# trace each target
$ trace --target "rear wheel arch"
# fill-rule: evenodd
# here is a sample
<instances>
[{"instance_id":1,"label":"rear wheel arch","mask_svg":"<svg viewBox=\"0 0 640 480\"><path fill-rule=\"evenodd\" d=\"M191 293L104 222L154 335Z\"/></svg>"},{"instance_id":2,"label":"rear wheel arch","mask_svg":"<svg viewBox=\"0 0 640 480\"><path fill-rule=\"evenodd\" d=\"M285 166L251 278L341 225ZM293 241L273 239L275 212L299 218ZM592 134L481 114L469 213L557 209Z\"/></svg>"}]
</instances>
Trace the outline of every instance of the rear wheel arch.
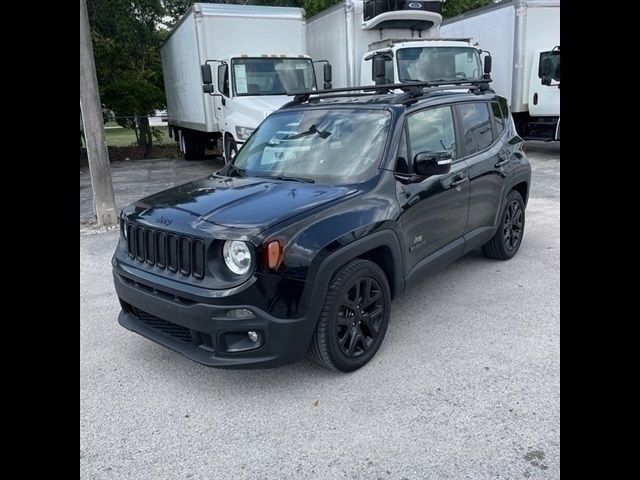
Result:
<instances>
[{"instance_id":1,"label":"rear wheel arch","mask_svg":"<svg viewBox=\"0 0 640 480\"><path fill-rule=\"evenodd\" d=\"M528 197L528 189L529 187L526 181L522 181L512 186L510 190L515 190L519 192L522 198L526 205Z\"/></svg>"}]
</instances>

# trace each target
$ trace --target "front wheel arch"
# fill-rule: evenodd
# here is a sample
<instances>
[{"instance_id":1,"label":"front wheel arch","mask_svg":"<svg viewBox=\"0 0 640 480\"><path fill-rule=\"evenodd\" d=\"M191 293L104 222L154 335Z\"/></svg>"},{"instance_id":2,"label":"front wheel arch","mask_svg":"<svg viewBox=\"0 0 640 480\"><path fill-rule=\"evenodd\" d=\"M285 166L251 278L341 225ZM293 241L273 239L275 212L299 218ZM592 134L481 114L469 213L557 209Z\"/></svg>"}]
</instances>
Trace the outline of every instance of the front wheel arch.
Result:
<instances>
[{"instance_id":1,"label":"front wheel arch","mask_svg":"<svg viewBox=\"0 0 640 480\"><path fill-rule=\"evenodd\" d=\"M370 234L354 241L329 254L318 266L310 268L310 278L315 279L309 288L308 297L310 308L317 319L323 299L332 278L337 271L352 260L359 258L370 259L366 257L376 251L380 252L381 247L391 254L391 262L387 263L387 268L392 268L394 278L390 278L384 266L380 266L387 275L393 297L400 295L404 289L403 259L399 240L397 234L392 229L385 229Z\"/></svg>"}]
</instances>

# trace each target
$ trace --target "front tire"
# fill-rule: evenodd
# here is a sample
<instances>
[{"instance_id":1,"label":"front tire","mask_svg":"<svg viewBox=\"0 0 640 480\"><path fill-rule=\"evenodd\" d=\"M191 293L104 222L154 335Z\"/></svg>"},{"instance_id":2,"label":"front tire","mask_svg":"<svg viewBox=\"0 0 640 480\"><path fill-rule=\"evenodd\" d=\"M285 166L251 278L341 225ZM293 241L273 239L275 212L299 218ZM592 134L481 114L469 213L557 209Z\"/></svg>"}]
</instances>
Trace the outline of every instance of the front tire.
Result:
<instances>
[{"instance_id":1,"label":"front tire","mask_svg":"<svg viewBox=\"0 0 640 480\"><path fill-rule=\"evenodd\" d=\"M502 215L500 226L491 240L482 247L483 254L490 258L501 260L507 260L515 256L521 245L524 232L525 220L525 209L524 202L520 193L515 190L511 190L507 196L505 209Z\"/></svg>"},{"instance_id":2,"label":"front tire","mask_svg":"<svg viewBox=\"0 0 640 480\"><path fill-rule=\"evenodd\" d=\"M237 144L232 136L228 135L225 137L224 148L224 154L225 164L231 163L237 153L238 149Z\"/></svg>"},{"instance_id":3,"label":"front tire","mask_svg":"<svg viewBox=\"0 0 640 480\"><path fill-rule=\"evenodd\" d=\"M343 266L334 276L328 288L324 304L308 352L308 358L323 367L343 372L351 372L363 366L375 355L383 340L389 323L391 296L388 281L384 272L379 266L368 260L356 259Z\"/></svg>"}]
</instances>

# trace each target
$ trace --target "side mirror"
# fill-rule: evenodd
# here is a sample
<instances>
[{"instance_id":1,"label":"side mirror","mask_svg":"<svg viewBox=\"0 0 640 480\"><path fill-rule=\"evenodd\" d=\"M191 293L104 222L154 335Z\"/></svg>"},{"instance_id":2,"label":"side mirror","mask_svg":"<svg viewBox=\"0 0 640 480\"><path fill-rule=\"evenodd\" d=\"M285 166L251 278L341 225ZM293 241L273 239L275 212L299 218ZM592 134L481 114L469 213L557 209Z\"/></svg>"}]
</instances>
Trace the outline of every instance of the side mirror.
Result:
<instances>
[{"instance_id":1,"label":"side mirror","mask_svg":"<svg viewBox=\"0 0 640 480\"><path fill-rule=\"evenodd\" d=\"M331 64L327 62L323 64L323 83L324 81L323 89L328 90L332 88L332 68Z\"/></svg>"},{"instance_id":2,"label":"side mirror","mask_svg":"<svg viewBox=\"0 0 640 480\"><path fill-rule=\"evenodd\" d=\"M491 73L492 67L492 59L491 55L487 55L484 60L484 73L488 75Z\"/></svg>"},{"instance_id":3,"label":"side mirror","mask_svg":"<svg viewBox=\"0 0 640 480\"><path fill-rule=\"evenodd\" d=\"M385 55L378 54L373 57L373 63L372 67L373 71L373 78L376 85L386 84L386 59Z\"/></svg>"},{"instance_id":4,"label":"side mirror","mask_svg":"<svg viewBox=\"0 0 640 480\"><path fill-rule=\"evenodd\" d=\"M201 69L202 83L205 85L210 85L213 83L212 74L211 68L209 64L203 64L201 65Z\"/></svg>"},{"instance_id":5,"label":"side mirror","mask_svg":"<svg viewBox=\"0 0 640 480\"><path fill-rule=\"evenodd\" d=\"M203 87L203 92L206 93L214 93L214 86L211 84L204 84Z\"/></svg>"},{"instance_id":6,"label":"side mirror","mask_svg":"<svg viewBox=\"0 0 640 480\"><path fill-rule=\"evenodd\" d=\"M415 155L414 160L414 170L415 174L422 177L426 177L434 175L446 174L450 171L452 163L452 157L450 151L441 151L437 152L420 152Z\"/></svg>"}]
</instances>

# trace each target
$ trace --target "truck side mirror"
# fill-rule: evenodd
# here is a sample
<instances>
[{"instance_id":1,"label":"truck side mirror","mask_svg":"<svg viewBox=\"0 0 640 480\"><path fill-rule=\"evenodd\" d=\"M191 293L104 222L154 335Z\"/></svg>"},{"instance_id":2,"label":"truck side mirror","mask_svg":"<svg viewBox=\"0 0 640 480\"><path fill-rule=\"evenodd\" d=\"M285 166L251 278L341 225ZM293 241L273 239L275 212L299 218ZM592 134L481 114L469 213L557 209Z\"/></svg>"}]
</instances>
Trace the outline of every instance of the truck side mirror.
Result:
<instances>
[{"instance_id":1,"label":"truck side mirror","mask_svg":"<svg viewBox=\"0 0 640 480\"><path fill-rule=\"evenodd\" d=\"M484 73L488 75L491 73L492 67L492 59L491 55L487 55L484 60Z\"/></svg>"},{"instance_id":2,"label":"truck side mirror","mask_svg":"<svg viewBox=\"0 0 640 480\"><path fill-rule=\"evenodd\" d=\"M384 55L375 55L373 58L373 66L372 64L373 72L373 78L376 85L386 84L386 59Z\"/></svg>"},{"instance_id":3,"label":"truck side mirror","mask_svg":"<svg viewBox=\"0 0 640 480\"><path fill-rule=\"evenodd\" d=\"M202 81L203 85L212 85L213 82L211 68L209 64L202 64L201 67L201 71Z\"/></svg>"},{"instance_id":4,"label":"truck side mirror","mask_svg":"<svg viewBox=\"0 0 640 480\"><path fill-rule=\"evenodd\" d=\"M332 89L332 68L331 64L327 62L323 64L323 83L324 81L323 89L327 90Z\"/></svg>"},{"instance_id":5,"label":"truck side mirror","mask_svg":"<svg viewBox=\"0 0 640 480\"><path fill-rule=\"evenodd\" d=\"M211 84L204 84L203 87L203 92L206 93L214 93L214 86Z\"/></svg>"}]
</instances>

